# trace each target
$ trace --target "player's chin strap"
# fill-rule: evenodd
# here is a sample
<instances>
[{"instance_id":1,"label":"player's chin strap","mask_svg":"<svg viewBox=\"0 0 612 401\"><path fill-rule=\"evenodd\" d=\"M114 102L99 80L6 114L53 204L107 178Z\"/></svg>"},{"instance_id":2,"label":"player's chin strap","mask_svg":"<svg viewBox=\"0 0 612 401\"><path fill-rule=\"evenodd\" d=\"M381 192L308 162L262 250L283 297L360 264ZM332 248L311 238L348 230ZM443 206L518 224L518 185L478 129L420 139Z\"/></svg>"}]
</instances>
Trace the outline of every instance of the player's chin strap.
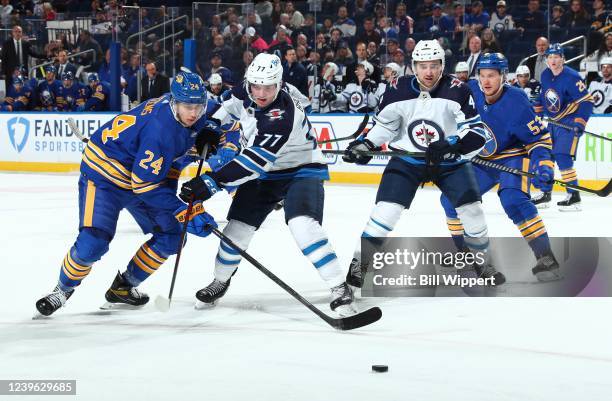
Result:
<instances>
[{"instance_id":1,"label":"player's chin strap","mask_svg":"<svg viewBox=\"0 0 612 401\"><path fill-rule=\"evenodd\" d=\"M181 121L176 108L177 108L177 103L175 99L171 99L170 102L170 107L173 115L177 122L186 128L190 128L191 126L186 125ZM203 105L202 109L196 120L196 121L200 119L206 112L207 107L207 103L206 101Z\"/></svg>"}]
</instances>

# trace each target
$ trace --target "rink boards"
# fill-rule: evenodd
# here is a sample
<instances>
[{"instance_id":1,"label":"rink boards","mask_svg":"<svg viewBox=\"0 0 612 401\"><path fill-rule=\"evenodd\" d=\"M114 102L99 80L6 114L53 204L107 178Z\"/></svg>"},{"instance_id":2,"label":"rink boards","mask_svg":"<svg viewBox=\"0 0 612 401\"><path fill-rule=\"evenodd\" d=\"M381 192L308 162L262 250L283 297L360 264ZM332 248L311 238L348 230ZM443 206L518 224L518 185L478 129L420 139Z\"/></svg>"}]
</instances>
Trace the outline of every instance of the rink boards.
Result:
<instances>
[{"instance_id":1,"label":"rink boards","mask_svg":"<svg viewBox=\"0 0 612 401\"><path fill-rule=\"evenodd\" d=\"M100 126L112 118L117 113L32 113L0 113L0 170L6 171L35 172L74 172L78 170L84 144L73 135L66 120L71 117L75 119L85 136L90 136ZM612 142L590 136L585 134L580 141L577 152L576 166L582 185L602 183L612 177ZM376 157L366 166L343 163L340 156L326 155L330 169L332 182L367 184L378 183L387 161L387 157ZM343 137L353 134L363 119L363 115L353 114L326 114L309 116L319 141ZM612 114L591 116L588 122L587 131L612 137ZM323 149L343 149L349 141L321 145ZM368 125L372 126L372 118ZM194 174L194 170L187 172Z\"/></svg>"}]
</instances>

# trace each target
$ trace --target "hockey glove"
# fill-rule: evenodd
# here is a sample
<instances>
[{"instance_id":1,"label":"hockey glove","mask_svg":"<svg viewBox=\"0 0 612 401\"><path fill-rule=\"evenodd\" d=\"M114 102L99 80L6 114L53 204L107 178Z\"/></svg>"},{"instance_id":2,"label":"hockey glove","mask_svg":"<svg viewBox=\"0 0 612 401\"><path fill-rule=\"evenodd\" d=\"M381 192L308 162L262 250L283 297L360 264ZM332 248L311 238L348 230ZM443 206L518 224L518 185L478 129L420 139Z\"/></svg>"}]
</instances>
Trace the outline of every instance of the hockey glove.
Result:
<instances>
[{"instance_id":1,"label":"hockey glove","mask_svg":"<svg viewBox=\"0 0 612 401\"><path fill-rule=\"evenodd\" d=\"M211 169L215 172L222 168L222 167L228 163L238 154L238 150L234 144L229 143L218 150L215 155L208 158L207 162Z\"/></svg>"},{"instance_id":2,"label":"hockey glove","mask_svg":"<svg viewBox=\"0 0 612 401\"><path fill-rule=\"evenodd\" d=\"M582 124L578 122L574 122L573 125L573 131L576 136L581 136L583 133L585 129L585 126Z\"/></svg>"},{"instance_id":3,"label":"hockey glove","mask_svg":"<svg viewBox=\"0 0 612 401\"><path fill-rule=\"evenodd\" d=\"M193 198L195 200L205 201L221 190L221 189L213 178L205 174L194 178L182 185L179 196L183 201L188 202Z\"/></svg>"},{"instance_id":4,"label":"hockey glove","mask_svg":"<svg viewBox=\"0 0 612 401\"><path fill-rule=\"evenodd\" d=\"M554 165L552 161L548 160L541 160L537 165L535 170L536 176L533 180L533 185L537 188L544 192L548 192L552 189L552 185L554 177Z\"/></svg>"},{"instance_id":5,"label":"hockey glove","mask_svg":"<svg viewBox=\"0 0 612 401\"><path fill-rule=\"evenodd\" d=\"M351 163L355 163L361 165L365 165L371 160L373 156L361 155L360 156L359 152L371 151L376 151L381 149L380 147L376 147L371 141L363 137L361 137L356 140L352 142L348 145L342 158L344 162Z\"/></svg>"},{"instance_id":6,"label":"hockey glove","mask_svg":"<svg viewBox=\"0 0 612 401\"><path fill-rule=\"evenodd\" d=\"M201 202L195 202L192 207L187 226L187 231L188 233L202 237L206 237L212 232L212 228L217 228L218 226L214 219L210 214L206 213ZM181 225L184 223L187 212L188 205L183 205L175 211L175 217Z\"/></svg>"},{"instance_id":7,"label":"hockey glove","mask_svg":"<svg viewBox=\"0 0 612 401\"><path fill-rule=\"evenodd\" d=\"M212 128L206 127L198 132L196 139L195 144L197 155L206 158L207 155L202 155L203 150L205 145L209 145L208 148L208 153L211 153L219 144L220 136L218 132Z\"/></svg>"},{"instance_id":8,"label":"hockey glove","mask_svg":"<svg viewBox=\"0 0 612 401\"><path fill-rule=\"evenodd\" d=\"M447 139L440 140L430 143L426 152L426 161L427 165L437 165L444 161L451 162L458 160L461 156L460 149L460 144L456 136L452 136Z\"/></svg>"}]
</instances>

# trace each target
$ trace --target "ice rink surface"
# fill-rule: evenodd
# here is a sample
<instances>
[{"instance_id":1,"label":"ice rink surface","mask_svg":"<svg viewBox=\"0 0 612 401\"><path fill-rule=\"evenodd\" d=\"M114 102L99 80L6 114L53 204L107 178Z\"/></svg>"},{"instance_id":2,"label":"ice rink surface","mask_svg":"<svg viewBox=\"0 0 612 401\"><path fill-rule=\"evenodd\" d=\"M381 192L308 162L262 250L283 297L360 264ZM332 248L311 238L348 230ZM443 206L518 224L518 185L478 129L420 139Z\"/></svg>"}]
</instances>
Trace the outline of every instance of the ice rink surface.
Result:
<instances>
[{"instance_id":1,"label":"ice rink surface","mask_svg":"<svg viewBox=\"0 0 612 401\"><path fill-rule=\"evenodd\" d=\"M612 393L612 301L608 298L377 298L359 299L358 308L380 305L384 317L376 324L350 332L336 332L246 262L242 263L226 296L214 310L198 311L193 309L195 292L210 282L218 239L190 237L181 262L171 312L157 313L152 302L140 311L102 311L98 309L118 269L123 269L145 238L127 213L123 214L111 250L95 267L67 304L50 319L32 320L34 302L55 286L61 262L77 235L77 175L0 174L0 241L3 257L0 298L0 379L77 379L77 396L55 396L51 399L122 400L430 400L609 401ZM272 213L253 241L248 251L272 271L329 314L329 292L292 240L281 211ZM343 265L347 267L354 247L373 205L376 187L327 185L324 225ZM612 236L610 199L583 196L584 212L564 214L552 208L541 213L551 236ZM404 214L393 235L400 236L448 236L437 190L426 188L419 191L411 209ZM506 218L495 194L484 197L490 236L518 236L517 228ZM140 287L153 298L158 294L168 294L174 257ZM223 194L206 203L217 219L224 218L230 199ZM372 364L389 364L389 373L371 373ZM48 399L35 396L0 397L9 400ZM554 202L564 195L556 192Z\"/></svg>"}]
</instances>

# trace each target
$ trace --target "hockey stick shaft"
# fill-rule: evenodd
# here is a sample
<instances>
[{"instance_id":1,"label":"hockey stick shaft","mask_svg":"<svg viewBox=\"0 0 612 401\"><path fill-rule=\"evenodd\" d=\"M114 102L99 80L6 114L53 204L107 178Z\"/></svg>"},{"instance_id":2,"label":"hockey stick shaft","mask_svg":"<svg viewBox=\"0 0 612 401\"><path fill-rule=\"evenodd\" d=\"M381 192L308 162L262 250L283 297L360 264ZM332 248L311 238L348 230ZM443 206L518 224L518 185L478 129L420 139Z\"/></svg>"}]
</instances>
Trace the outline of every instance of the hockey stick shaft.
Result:
<instances>
[{"instance_id":1,"label":"hockey stick shaft","mask_svg":"<svg viewBox=\"0 0 612 401\"><path fill-rule=\"evenodd\" d=\"M73 118L69 118L68 117L67 122L74 135L83 142L85 143L89 142L89 139L84 136Z\"/></svg>"},{"instance_id":2,"label":"hockey stick shaft","mask_svg":"<svg viewBox=\"0 0 612 401\"><path fill-rule=\"evenodd\" d=\"M565 124L547 118L546 120L548 124L550 124L573 131L574 131L574 127L569 126ZM584 130L583 132L588 135L605 140L610 141L612 141L612 138L608 137L588 131Z\"/></svg>"},{"instance_id":3,"label":"hockey stick shaft","mask_svg":"<svg viewBox=\"0 0 612 401\"><path fill-rule=\"evenodd\" d=\"M369 121L370 115L369 113L366 113L363 119L359 125L356 131L352 134L351 135L339 138L332 139L316 142L319 144L333 143L352 139L356 139L365 129Z\"/></svg>"},{"instance_id":4,"label":"hockey stick shaft","mask_svg":"<svg viewBox=\"0 0 612 401\"><path fill-rule=\"evenodd\" d=\"M348 330L366 325L377 321L382 315L379 308L374 308L349 317L336 319L327 315L315 306L264 266L248 253L241 248L222 232L216 228L212 228L212 232L224 242L240 254L244 258L275 283L282 288L294 298L334 328L342 330Z\"/></svg>"}]
</instances>

